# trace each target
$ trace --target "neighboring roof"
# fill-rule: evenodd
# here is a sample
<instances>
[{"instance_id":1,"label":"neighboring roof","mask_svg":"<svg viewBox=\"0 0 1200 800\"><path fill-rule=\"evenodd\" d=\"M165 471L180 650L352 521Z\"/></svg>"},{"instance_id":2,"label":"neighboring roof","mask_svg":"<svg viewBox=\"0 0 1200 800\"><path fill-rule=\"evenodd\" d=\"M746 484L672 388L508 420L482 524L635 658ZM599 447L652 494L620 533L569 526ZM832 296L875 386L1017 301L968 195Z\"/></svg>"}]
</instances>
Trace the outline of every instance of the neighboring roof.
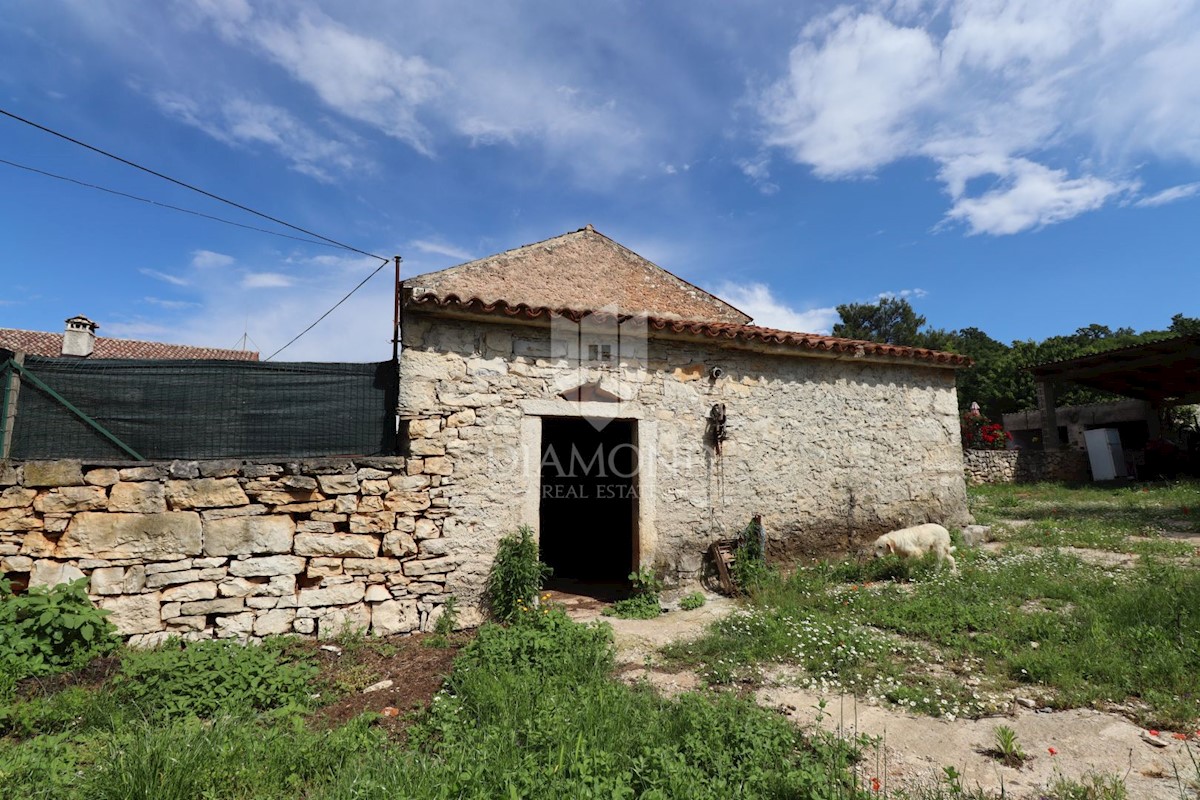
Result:
<instances>
[{"instance_id":1,"label":"neighboring roof","mask_svg":"<svg viewBox=\"0 0 1200 800\"><path fill-rule=\"evenodd\" d=\"M1101 352L1066 360L1038 365L1028 368L1035 376L1056 381L1067 381L1129 397L1157 402L1165 400L1200 401L1200 335L1194 334Z\"/></svg>"},{"instance_id":2,"label":"neighboring roof","mask_svg":"<svg viewBox=\"0 0 1200 800\"><path fill-rule=\"evenodd\" d=\"M741 324L749 323L752 318L721 299L685 281L587 226L583 229L450 268L405 279L405 286L413 288L415 293L479 298L486 303L503 302L537 307L602 309L615 308L618 313Z\"/></svg>"},{"instance_id":3,"label":"neighboring roof","mask_svg":"<svg viewBox=\"0 0 1200 800\"><path fill-rule=\"evenodd\" d=\"M920 361L932 366L965 367L973 363L969 357L946 352L780 330L744 324L678 320L650 315L645 318L651 336L655 333L736 343L754 343L794 348L802 354L866 356L907 361ZM432 294L414 295L405 300L407 308L548 322L553 318L565 318L577 323L586 316L612 317L603 312L508 303L504 300L489 302L477 297L462 299L456 295L438 296ZM621 314L616 319L621 321L637 315Z\"/></svg>"},{"instance_id":4,"label":"neighboring roof","mask_svg":"<svg viewBox=\"0 0 1200 800\"><path fill-rule=\"evenodd\" d=\"M259 361L259 354L255 351L250 351L171 344L158 342L96 337L92 355L84 358L96 359L171 360L220 360ZM63 334L16 329L0 328L0 348L43 357L60 357L62 353Z\"/></svg>"}]
</instances>

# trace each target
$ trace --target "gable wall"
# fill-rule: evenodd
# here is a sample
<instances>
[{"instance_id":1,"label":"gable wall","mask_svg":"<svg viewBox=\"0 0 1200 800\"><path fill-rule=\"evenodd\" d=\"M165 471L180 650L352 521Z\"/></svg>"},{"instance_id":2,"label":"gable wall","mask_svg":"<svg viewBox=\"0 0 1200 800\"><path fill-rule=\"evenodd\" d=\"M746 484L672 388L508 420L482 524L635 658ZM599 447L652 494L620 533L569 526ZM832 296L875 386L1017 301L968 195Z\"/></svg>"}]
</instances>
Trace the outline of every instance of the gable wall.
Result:
<instances>
[{"instance_id":1,"label":"gable wall","mask_svg":"<svg viewBox=\"0 0 1200 800\"><path fill-rule=\"evenodd\" d=\"M443 533L463 555L461 568L449 577L446 591L476 597L500 537L525 523L537 529L540 415L577 415L580 405L556 399L558 393L592 380L624 398L623 403L586 405L588 414L616 411L614 416L637 419L643 460L641 478L642 560L684 580L696 575L709 542L732 535L760 513L775 553L806 556L850 549L888 529L925 521L964 525L967 513L953 371L947 369L790 357L722 348L717 344L649 340L642 358L628 360L624 368L580 369L567 360L546 328L412 315L406 325L401 371L401 413L410 418L413 458L431 458L444 475L441 489L450 508ZM727 405L729 437L718 457L707 441L705 416L717 401ZM714 382L706 374L715 365L725 374Z\"/></svg>"}]
</instances>

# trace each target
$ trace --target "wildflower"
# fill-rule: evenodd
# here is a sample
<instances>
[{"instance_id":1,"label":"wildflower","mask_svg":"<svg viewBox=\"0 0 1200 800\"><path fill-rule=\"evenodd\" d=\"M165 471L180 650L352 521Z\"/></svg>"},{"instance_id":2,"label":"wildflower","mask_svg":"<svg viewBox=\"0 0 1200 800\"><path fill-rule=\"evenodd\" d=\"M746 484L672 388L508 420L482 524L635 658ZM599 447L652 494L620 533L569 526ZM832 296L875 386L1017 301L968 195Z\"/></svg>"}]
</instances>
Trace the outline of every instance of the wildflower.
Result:
<instances>
[{"instance_id":1,"label":"wildflower","mask_svg":"<svg viewBox=\"0 0 1200 800\"><path fill-rule=\"evenodd\" d=\"M1172 733L1173 738L1180 740L1185 740L1188 738L1186 734L1180 733Z\"/></svg>"},{"instance_id":2,"label":"wildflower","mask_svg":"<svg viewBox=\"0 0 1200 800\"><path fill-rule=\"evenodd\" d=\"M877 793L881 791L881 784L880 780L876 777L871 777L871 785L872 791Z\"/></svg>"},{"instance_id":3,"label":"wildflower","mask_svg":"<svg viewBox=\"0 0 1200 800\"><path fill-rule=\"evenodd\" d=\"M1057 751L1054 747L1050 746L1052 747L1048 747L1048 751L1051 756L1053 756L1057 755Z\"/></svg>"},{"instance_id":4,"label":"wildflower","mask_svg":"<svg viewBox=\"0 0 1200 800\"><path fill-rule=\"evenodd\" d=\"M1148 731L1149 735L1156 737L1160 735L1158 730L1156 730L1152 729Z\"/></svg>"}]
</instances>

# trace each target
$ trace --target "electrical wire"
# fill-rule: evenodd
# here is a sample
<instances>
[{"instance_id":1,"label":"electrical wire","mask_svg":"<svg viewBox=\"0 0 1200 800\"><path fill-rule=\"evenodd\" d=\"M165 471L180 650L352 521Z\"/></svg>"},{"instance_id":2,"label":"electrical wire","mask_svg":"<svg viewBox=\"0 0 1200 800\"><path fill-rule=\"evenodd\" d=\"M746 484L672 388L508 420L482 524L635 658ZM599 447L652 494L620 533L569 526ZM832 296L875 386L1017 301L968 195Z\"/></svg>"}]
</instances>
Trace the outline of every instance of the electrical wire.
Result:
<instances>
[{"instance_id":1,"label":"electrical wire","mask_svg":"<svg viewBox=\"0 0 1200 800\"><path fill-rule=\"evenodd\" d=\"M0 115L4 116L139 170L238 209L352 252L386 261L383 257L359 249L272 216L167 175L75 138L0 108Z\"/></svg>"},{"instance_id":2,"label":"electrical wire","mask_svg":"<svg viewBox=\"0 0 1200 800\"><path fill-rule=\"evenodd\" d=\"M315 327L354 294L383 268L390 260L381 256L367 252L256 210L147 167L0 108L0 114L44 132L139 170L243 211L304 234L313 238L307 239L247 225L99 186L1 159L0 163L50 177L182 212L248 229L296 240L336 247L369 257L380 259L381 263L351 290L307 327L264 360L269 361L289 347Z\"/></svg>"},{"instance_id":3,"label":"electrical wire","mask_svg":"<svg viewBox=\"0 0 1200 800\"><path fill-rule=\"evenodd\" d=\"M381 264L365 278L337 302L311 324L292 339L269 356L264 360L269 361L311 330L337 308L348 299L389 263L389 259L383 259Z\"/></svg>"},{"instance_id":4,"label":"electrical wire","mask_svg":"<svg viewBox=\"0 0 1200 800\"><path fill-rule=\"evenodd\" d=\"M242 223L190 209L169 204L61 175L0 158L0 163L12 167L40 175L141 202L241 228L302 242L328 247L340 248L340 245L315 239L297 236Z\"/></svg>"}]
</instances>

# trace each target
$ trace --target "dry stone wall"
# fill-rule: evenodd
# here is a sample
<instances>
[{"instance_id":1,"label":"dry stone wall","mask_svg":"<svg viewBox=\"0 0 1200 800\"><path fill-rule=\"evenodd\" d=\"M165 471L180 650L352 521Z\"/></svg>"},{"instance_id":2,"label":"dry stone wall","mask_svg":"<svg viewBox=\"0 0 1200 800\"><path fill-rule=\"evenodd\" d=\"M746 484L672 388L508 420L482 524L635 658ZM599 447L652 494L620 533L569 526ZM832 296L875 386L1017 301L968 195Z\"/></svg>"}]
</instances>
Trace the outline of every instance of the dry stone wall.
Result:
<instances>
[{"instance_id":1,"label":"dry stone wall","mask_svg":"<svg viewBox=\"0 0 1200 800\"><path fill-rule=\"evenodd\" d=\"M1085 481L1090 479L1090 470L1086 452L1075 450L1045 451L1023 450L969 450L964 451L964 464L966 481L971 484L1025 483L1043 481Z\"/></svg>"},{"instance_id":2,"label":"dry stone wall","mask_svg":"<svg viewBox=\"0 0 1200 800\"><path fill-rule=\"evenodd\" d=\"M45 586L87 577L90 596L134 644L151 644L166 638L250 638L289 633L330 637L349 627L384 635L431 629L447 599L447 575L464 564L441 536L449 505L443 484L450 472L423 459L392 458L268 463L225 461L103 465L68 460L0 464L0 570L18 586ZM468 606L461 620L470 625L476 612Z\"/></svg>"}]
</instances>

